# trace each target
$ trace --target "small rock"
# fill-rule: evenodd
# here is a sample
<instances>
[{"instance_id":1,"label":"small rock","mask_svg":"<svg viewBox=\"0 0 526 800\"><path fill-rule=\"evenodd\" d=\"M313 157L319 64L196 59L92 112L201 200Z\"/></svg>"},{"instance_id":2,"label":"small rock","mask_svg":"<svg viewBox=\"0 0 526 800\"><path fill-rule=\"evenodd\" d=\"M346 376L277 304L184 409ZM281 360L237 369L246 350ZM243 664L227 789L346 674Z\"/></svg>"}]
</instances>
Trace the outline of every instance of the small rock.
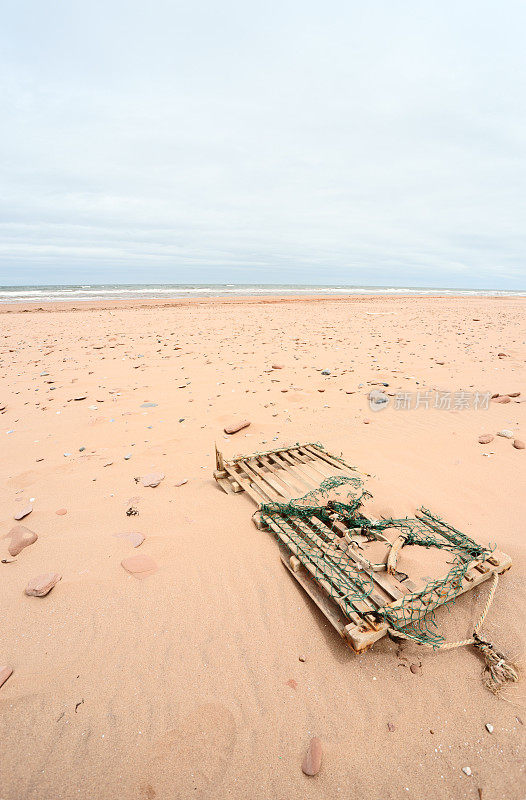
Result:
<instances>
[{"instance_id":1,"label":"small rock","mask_svg":"<svg viewBox=\"0 0 526 800\"><path fill-rule=\"evenodd\" d=\"M176 487L179 487L184 485L188 483L188 479L182 479L174 483L175 488Z\"/></svg>"},{"instance_id":2,"label":"small rock","mask_svg":"<svg viewBox=\"0 0 526 800\"><path fill-rule=\"evenodd\" d=\"M389 731L392 732L395 730L395 727L393 723L389 722L388 721L387 726Z\"/></svg>"},{"instance_id":3,"label":"small rock","mask_svg":"<svg viewBox=\"0 0 526 800\"><path fill-rule=\"evenodd\" d=\"M87 397L87 395L85 394L83 395L79 395L73 398L76 401L81 401L86 399Z\"/></svg>"},{"instance_id":4,"label":"small rock","mask_svg":"<svg viewBox=\"0 0 526 800\"><path fill-rule=\"evenodd\" d=\"M247 427L251 424L249 420L242 420L238 422L233 422L228 425L224 428L224 432L230 435L235 433Z\"/></svg>"},{"instance_id":5,"label":"small rock","mask_svg":"<svg viewBox=\"0 0 526 800\"><path fill-rule=\"evenodd\" d=\"M494 727L492 724L488 723L485 726L487 731L491 734L493 732L494 728Z\"/></svg>"},{"instance_id":6,"label":"small rock","mask_svg":"<svg viewBox=\"0 0 526 800\"><path fill-rule=\"evenodd\" d=\"M112 534L118 538L124 538L128 539L134 548L139 547L143 543L145 538L142 533L138 532L125 532L121 533Z\"/></svg>"},{"instance_id":7,"label":"small rock","mask_svg":"<svg viewBox=\"0 0 526 800\"><path fill-rule=\"evenodd\" d=\"M462 770L467 776L471 776L472 774L470 767L466 766L467 767L463 767Z\"/></svg>"},{"instance_id":8,"label":"small rock","mask_svg":"<svg viewBox=\"0 0 526 800\"><path fill-rule=\"evenodd\" d=\"M50 573L42 574L30 580L25 589L25 594L28 596L42 597L49 593L54 586L61 580L61 576L59 573Z\"/></svg>"},{"instance_id":9,"label":"small rock","mask_svg":"<svg viewBox=\"0 0 526 800\"><path fill-rule=\"evenodd\" d=\"M487 444L494 440L494 436L490 434L479 435L478 442L481 444Z\"/></svg>"},{"instance_id":10,"label":"small rock","mask_svg":"<svg viewBox=\"0 0 526 800\"><path fill-rule=\"evenodd\" d=\"M508 393L507 396L511 398L515 398L519 397L521 393L519 392L511 392L513 393Z\"/></svg>"},{"instance_id":11,"label":"small rock","mask_svg":"<svg viewBox=\"0 0 526 800\"><path fill-rule=\"evenodd\" d=\"M510 397L506 395L499 395L494 398L494 402L502 404L510 403L511 401Z\"/></svg>"},{"instance_id":12,"label":"small rock","mask_svg":"<svg viewBox=\"0 0 526 800\"><path fill-rule=\"evenodd\" d=\"M363 419L363 424L370 424L370 420L368 419Z\"/></svg>"},{"instance_id":13,"label":"small rock","mask_svg":"<svg viewBox=\"0 0 526 800\"><path fill-rule=\"evenodd\" d=\"M145 554L143 555L137 555L126 558L121 563L122 567L131 574L140 579L147 577L157 570L157 565L153 558Z\"/></svg>"},{"instance_id":14,"label":"small rock","mask_svg":"<svg viewBox=\"0 0 526 800\"><path fill-rule=\"evenodd\" d=\"M67 514L67 509L65 508L61 508L55 511L56 514L61 516Z\"/></svg>"},{"instance_id":15,"label":"small rock","mask_svg":"<svg viewBox=\"0 0 526 800\"><path fill-rule=\"evenodd\" d=\"M302 769L303 773L309 776L315 776L320 770L322 758L322 747L321 740L317 737L313 737L308 748L302 763Z\"/></svg>"},{"instance_id":16,"label":"small rock","mask_svg":"<svg viewBox=\"0 0 526 800\"><path fill-rule=\"evenodd\" d=\"M306 657L304 655L300 655L299 657L299 661L301 662L305 662L306 661Z\"/></svg>"},{"instance_id":17,"label":"small rock","mask_svg":"<svg viewBox=\"0 0 526 800\"><path fill-rule=\"evenodd\" d=\"M513 447L517 450L524 450L524 442L519 439L514 439L513 442Z\"/></svg>"},{"instance_id":18,"label":"small rock","mask_svg":"<svg viewBox=\"0 0 526 800\"><path fill-rule=\"evenodd\" d=\"M497 432L497 436L498 436L509 439L513 439L514 435L513 431L507 429L503 429L503 430Z\"/></svg>"},{"instance_id":19,"label":"small rock","mask_svg":"<svg viewBox=\"0 0 526 800\"><path fill-rule=\"evenodd\" d=\"M34 507L30 504L25 505L16 515L15 513L14 518L16 520L20 520L27 516L32 512L33 508Z\"/></svg>"},{"instance_id":20,"label":"small rock","mask_svg":"<svg viewBox=\"0 0 526 800\"><path fill-rule=\"evenodd\" d=\"M326 376L331 374L332 373L328 370L326 369L322 371L321 374Z\"/></svg>"},{"instance_id":21,"label":"small rock","mask_svg":"<svg viewBox=\"0 0 526 800\"><path fill-rule=\"evenodd\" d=\"M162 473L152 473L145 476L141 479L143 486L148 487L154 488L158 486L160 482L164 479L165 475Z\"/></svg>"},{"instance_id":22,"label":"small rock","mask_svg":"<svg viewBox=\"0 0 526 800\"><path fill-rule=\"evenodd\" d=\"M0 667L0 687L4 684L11 675L13 673L13 669L11 667L7 666L2 666L4 667Z\"/></svg>"},{"instance_id":23,"label":"small rock","mask_svg":"<svg viewBox=\"0 0 526 800\"><path fill-rule=\"evenodd\" d=\"M84 452L86 450L85 446L81 446L79 449L79 452Z\"/></svg>"},{"instance_id":24,"label":"small rock","mask_svg":"<svg viewBox=\"0 0 526 800\"><path fill-rule=\"evenodd\" d=\"M124 455L124 460L128 460L131 459L132 455L131 453Z\"/></svg>"},{"instance_id":25,"label":"small rock","mask_svg":"<svg viewBox=\"0 0 526 800\"><path fill-rule=\"evenodd\" d=\"M8 551L11 556L16 556L25 548L35 542L38 538L37 534L24 526L19 525L13 527L9 532L8 536L10 536L11 540Z\"/></svg>"},{"instance_id":26,"label":"small rock","mask_svg":"<svg viewBox=\"0 0 526 800\"><path fill-rule=\"evenodd\" d=\"M272 369L283 369L284 367L284 365L280 364L272 364Z\"/></svg>"},{"instance_id":27,"label":"small rock","mask_svg":"<svg viewBox=\"0 0 526 800\"><path fill-rule=\"evenodd\" d=\"M380 407L388 403L389 399L386 394L378 390L371 390L368 395L369 403L373 410L375 406Z\"/></svg>"},{"instance_id":28,"label":"small rock","mask_svg":"<svg viewBox=\"0 0 526 800\"><path fill-rule=\"evenodd\" d=\"M157 403L150 402L146 402L142 404L141 403L141 408L150 408L157 407Z\"/></svg>"},{"instance_id":29,"label":"small rock","mask_svg":"<svg viewBox=\"0 0 526 800\"><path fill-rule=\"evenodd\" d=\"M420 674L421 672L421 668L419 664L413 663L410 665L410 669L411 673L416 674Z\"/></svg>"}]
</instances>

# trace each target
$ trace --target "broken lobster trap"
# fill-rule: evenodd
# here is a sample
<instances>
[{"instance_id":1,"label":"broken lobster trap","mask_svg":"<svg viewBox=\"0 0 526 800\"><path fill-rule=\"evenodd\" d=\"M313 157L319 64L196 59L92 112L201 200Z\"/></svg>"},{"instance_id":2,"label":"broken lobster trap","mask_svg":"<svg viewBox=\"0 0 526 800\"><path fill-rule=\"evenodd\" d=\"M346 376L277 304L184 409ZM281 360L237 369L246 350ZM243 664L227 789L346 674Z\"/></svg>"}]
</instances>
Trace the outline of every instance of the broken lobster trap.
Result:
<instances>
[{"instance_id":1,"label":"broken lobster trap","mask_svg":"<svg viewBox=\"0 0 526 800\"><path fill-rule=\"evenodd\" d=\"M216 450L216 481L226 493L246 492L258 507L252 518L257 527L273 532L278 539L282 561L342 637L359 653L369 649L373 643L388 633L436 648L473 644L483 652L491 672L486 682L495 692L505 680L517 680L516 671L493 646L478 635L496 587L497 576L511 567L511 558L498 550L482 546L422 507L413 518L370 519L363 512L363 502L370 497L357 470L315 442L227 459ZM437 630L433 611L492 577L493 583L489 600L471 639L446 646Z\"/></svg>"}]
</instances>

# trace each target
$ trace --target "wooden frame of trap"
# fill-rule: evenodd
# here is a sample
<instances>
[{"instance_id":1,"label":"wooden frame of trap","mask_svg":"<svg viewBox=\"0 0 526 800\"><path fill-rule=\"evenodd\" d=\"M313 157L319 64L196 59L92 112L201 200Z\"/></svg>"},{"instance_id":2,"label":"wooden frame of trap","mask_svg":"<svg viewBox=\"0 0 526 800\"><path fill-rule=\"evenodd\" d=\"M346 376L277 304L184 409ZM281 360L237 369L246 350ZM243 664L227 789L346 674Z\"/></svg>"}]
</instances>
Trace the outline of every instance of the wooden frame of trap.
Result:
<instances>
[{"instance_id":1,"label":"wooden frame of trap","mask_svg":"<svg viewBox=\"0 0 526 800\"><path fill-rule=\"evenodd\" d=\"M227 459L216 449L215 480L227 494L246 492L258 507L252 518L257 528L270 530L278 537L282 562L319 608L331 624L356 652L363 652L388 632L389 627L378 611L388 606L395 614L410 599L419 615L419 597L421 602L420 617L426 616L427 608L424 589L412 581L409 575L396 570L396 555L402 542L391 543L380 534L377 539L389 544L384 563L376 564L367 558L367 542L336 513L332 514L330 526L318 518L302 520L280 518L280 524L260 511L261 505L267 503L285 503L318 488L323 480L334 475L354 477L360 474L342 459L331 454L318 445L310 443ZM472 560L459 586L449 585L438 605L445 603L487 580L495 573L505 572L511 565L511 557L496 550L483 560ZM365 576L373 582L374 589L365 600L348 600L356 594L357 582ZM334 580L336 563L338 580Z\"/></svg>"}]
</instances>

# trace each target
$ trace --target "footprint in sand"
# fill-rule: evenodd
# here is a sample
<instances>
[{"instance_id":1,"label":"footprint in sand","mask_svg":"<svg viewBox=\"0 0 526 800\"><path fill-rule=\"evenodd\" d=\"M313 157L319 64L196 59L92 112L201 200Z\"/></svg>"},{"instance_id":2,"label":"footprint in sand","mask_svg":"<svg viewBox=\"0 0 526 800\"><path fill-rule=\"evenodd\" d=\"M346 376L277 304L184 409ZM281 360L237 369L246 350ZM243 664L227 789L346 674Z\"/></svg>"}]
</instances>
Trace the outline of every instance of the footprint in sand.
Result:
<instances>
[{"instance_id":1,"label":"footprint in sand","mask_svg":"<svg viewBox=\"0 0 526 800\"><path fill-rule=\"evenodd\" d=\"M227 707L219 703L198 704L192 712L182 713L177 728L168 731L154 742L152 757L152 774L149 782L151 786L156 787L158 794L160 788L169 787L174 800L185 800L189 797L213 797L225 776L231 761L236 739L236 724L233 716Z\"/></svg>"}]
</instances>

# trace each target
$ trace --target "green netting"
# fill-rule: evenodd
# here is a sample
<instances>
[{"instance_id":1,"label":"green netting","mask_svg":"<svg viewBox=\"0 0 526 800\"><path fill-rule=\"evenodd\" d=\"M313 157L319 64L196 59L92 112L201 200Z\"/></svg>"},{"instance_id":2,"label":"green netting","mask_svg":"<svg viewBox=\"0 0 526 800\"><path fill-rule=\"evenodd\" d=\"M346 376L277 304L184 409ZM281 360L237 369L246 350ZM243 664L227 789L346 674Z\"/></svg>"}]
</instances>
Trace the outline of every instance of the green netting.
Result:
<instances>
[{"instance_id":1,"label":"green netting","mask_svg":"<svg viewBox=\"0 0 526 800\"><path fill-rule=\"evenodd\" d=\"M363 500L370 496L359 477L335 476L323 481L318 489L285 503L276 502L263 504L260 509L263 522L270 526L290 552L296 556L310 573L325 589L348 616L353 612L371 612L371 602L363 605L375 589L371 571L356 564L341 546L341 528L336 525L343 522L346 528L358 530L370 540L378 539L387 543L385 532L389 529L396 529L397 534L404 537L404 546L418 545L427 548L433 547L450 551L453 557L448 574L442 579L429 581L421 591L406 594L391 606L374 608L372 612L378 621L384 621L394 630L402 631L417 642L439 646L444 638L437 632L434 611L439 605L449 605L458 594L464 576L474 561L484 560L492 551L483 547L424 508L420 509L416 518L369 520L361 512ZM344 487L350 490L345 498L331 497L335 491Z\"/></svg>"}]
</instances>

